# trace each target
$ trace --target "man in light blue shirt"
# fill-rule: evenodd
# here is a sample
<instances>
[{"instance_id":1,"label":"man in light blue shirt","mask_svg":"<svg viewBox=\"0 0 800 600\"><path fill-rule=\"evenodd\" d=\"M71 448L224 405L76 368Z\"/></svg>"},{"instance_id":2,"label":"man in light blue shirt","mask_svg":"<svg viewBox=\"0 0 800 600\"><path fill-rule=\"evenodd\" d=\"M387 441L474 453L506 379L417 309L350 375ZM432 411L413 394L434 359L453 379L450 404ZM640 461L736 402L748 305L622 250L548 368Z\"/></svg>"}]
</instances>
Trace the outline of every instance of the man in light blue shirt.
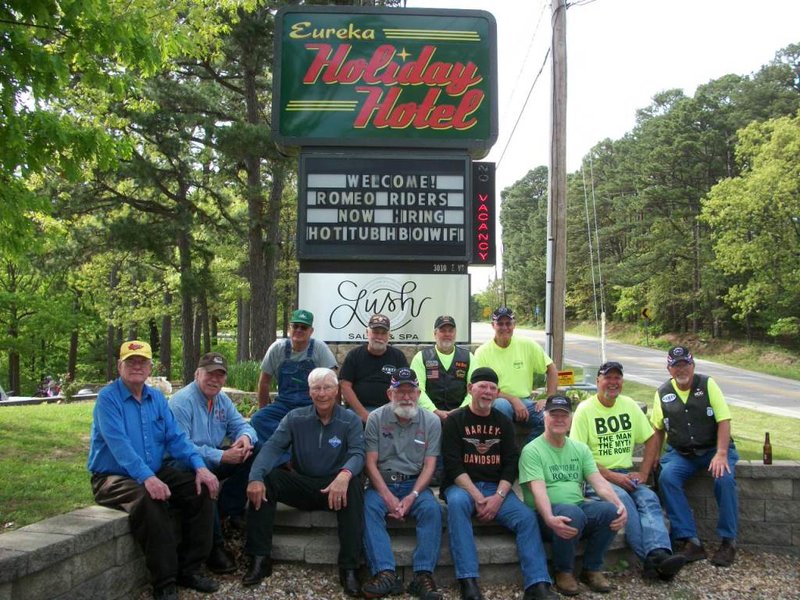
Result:
<instances>
[{"instance_id":1,"label":"man in light blue shirt","mask_svg":"<svg viewBox=\"0 0 800 600\"><path fill-rule=\"evenodd\" d=\"M214 517L214 543L206 564L213 573L231 573L237 568L232 554L225 548L220 516L243 520L249 471L252 463L254 447L257 439L254 429L248 424L222 389L226 382L227 366L224 356L211 351L200 358L193 382L173 395L169 404L179 426L187 435L198 453L203 457L205 464L222 482ZM179 468L187 468L186 463L178 463Z\"/></svg>"},{"instance_id":2,"label":"man in light blue shirt","mask_svg":"<svg viewBox=\"0 0 800 600\"><path fill-rule=\"evenodd\" d=\"M120 377L100 391L94 408L87 468L92 474L92 487L96 503L129 513L131 532L143 551L153 585L153 594L155 599L178 600L176 584L207 593L219 589L216 582L201 575L200 568L211 550L213 502L219 492L219 482L178 426L163 394L145 384L152 370L152 352L148 343L134 340L122 344L117 365ZM191 466L195 474L178 470L162 463L166 452ZM179 544L176 539L170 513L172 507L180 507L183 536Z\"/></svg>"}]
</instances>

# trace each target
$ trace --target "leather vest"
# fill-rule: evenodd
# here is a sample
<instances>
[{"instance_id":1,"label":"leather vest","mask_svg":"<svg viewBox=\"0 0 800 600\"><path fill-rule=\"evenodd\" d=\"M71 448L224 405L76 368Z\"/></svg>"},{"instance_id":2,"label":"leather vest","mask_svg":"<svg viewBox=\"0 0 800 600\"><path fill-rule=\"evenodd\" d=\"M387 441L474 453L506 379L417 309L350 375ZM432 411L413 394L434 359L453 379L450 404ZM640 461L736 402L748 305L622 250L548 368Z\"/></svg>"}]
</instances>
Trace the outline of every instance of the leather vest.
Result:
<instances>
[{"instance_id":1,"label":"leather vest","mask_svg":"<svg viewBox=\"0 0 800 600\"><path fill-rule=\"evenodd\" d=\"M677 396L670 380L658 387L658 393L664 420L664 428L667 433L667 442L678 452L685 455L700 455L716 447L717 439L717 423L710 403L708 391L708 376L695 374L691 386L686 404Z\"/></svg>"},{"instance_id":2,"label":"leather vest","mask_svg":"<svg viewBox=\"0 0 800 600\"><path fill-rule=\"evenodd\" d=\"M449 369L445 370L434 347L425 348L422 352L422 357L426 375L426 387L425 392L438 409L448 411L459 407L465 398L467 391L467 375L470 363L470 355L467 349L458 346L454 349L455 354Z\"/></svg>"}]
</instances>

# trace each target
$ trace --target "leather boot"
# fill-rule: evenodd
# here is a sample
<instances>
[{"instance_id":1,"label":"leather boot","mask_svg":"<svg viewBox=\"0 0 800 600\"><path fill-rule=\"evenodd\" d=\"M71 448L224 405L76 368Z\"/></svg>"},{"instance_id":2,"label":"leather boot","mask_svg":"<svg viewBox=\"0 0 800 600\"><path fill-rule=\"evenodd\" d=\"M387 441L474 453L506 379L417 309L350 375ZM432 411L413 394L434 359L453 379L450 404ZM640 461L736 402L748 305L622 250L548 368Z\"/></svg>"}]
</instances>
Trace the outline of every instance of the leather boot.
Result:
<instances>
[{"instance_id":1,"label":"leather boot","mask_svg":"<svg viewBox=\"0 0 800 600\"><path fill-rule=\"evenodd\" d=\"M272 572L272 562L270 557L266 556L260 556L256 555L251 557L247 570L242 579L242 586L251 586L259 584L265 578L271 576Z\"/></svg>"},{"instance_id":2,"label":"leather boot","mask_svg":"<svg viewBox=\"0 0 800 600\"><path fill-rule=\"evenodd\" d=\"M485 600L481 592L476 578L467 578L463 579L458 579L461 593L461 600Z\"/></svg>"}]
</instances>

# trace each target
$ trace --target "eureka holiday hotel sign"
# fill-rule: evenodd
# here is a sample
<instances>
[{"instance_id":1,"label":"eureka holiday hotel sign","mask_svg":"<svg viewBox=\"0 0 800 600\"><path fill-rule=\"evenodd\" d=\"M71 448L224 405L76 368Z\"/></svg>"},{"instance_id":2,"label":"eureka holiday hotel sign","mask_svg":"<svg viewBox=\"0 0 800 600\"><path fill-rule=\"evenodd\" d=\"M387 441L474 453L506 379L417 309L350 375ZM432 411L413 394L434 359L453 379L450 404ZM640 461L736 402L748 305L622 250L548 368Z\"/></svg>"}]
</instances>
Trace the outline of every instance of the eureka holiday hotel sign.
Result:
<instances>
[{"instance_id":1,"label":"eureka holiday hotel sign","mask_svg":"<svg viewBox=\"0 0 800 600\"><path fill-rule=\"evenodd\" d=\"M282 147L305 146L413 147L463 149L477 159L485 155L496 140L498 128L496 100L496 24L491 14L481 11L414 9L383 9L379 11L349 7L302 7L286 7L277 14L276 55L277 64L273 103L273 136Z\"/></svg>"}]
</instances>

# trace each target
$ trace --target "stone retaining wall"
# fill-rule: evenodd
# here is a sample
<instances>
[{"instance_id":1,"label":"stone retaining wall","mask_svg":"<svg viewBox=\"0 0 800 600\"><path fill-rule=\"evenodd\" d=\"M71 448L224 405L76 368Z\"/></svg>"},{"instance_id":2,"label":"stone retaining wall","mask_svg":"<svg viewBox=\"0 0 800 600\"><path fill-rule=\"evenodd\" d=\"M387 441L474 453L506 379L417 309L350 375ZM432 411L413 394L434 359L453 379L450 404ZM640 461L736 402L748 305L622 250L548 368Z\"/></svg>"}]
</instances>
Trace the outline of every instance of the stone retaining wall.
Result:
<instances>
[{"instance_id":1,"label":"stone retaining wall","mask_svg":"<svg viewBox=\"0 0 800 600\"><path fill-rule=\"evenodd\" d=\"M132 597L147 584L147 577L143 558L129 533L127 515L120 512L93 505L0 535L0 600L27 600L89 598L115 599ZM742 460L737 467L737 477L740 493L740 527L739 544L744 547L777 553L800 555L800 461L778 461L770 466ZM690 482L688 489L690 500L698 522L701 536L712 548L716 546L716 507L711 479L703 474Z\"/></svg>"}]
</instances>

